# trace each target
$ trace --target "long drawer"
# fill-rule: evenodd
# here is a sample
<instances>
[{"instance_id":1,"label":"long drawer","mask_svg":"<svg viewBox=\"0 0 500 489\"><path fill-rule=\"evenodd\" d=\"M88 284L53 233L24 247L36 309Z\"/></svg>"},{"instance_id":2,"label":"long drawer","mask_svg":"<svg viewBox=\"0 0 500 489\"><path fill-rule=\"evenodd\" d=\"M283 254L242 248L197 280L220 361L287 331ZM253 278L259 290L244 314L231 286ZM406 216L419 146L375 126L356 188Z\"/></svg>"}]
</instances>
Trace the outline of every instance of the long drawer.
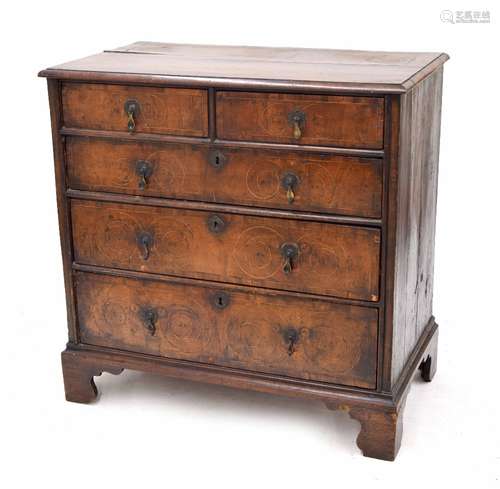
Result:
<instances>
[{"instance_id":1,"label":"long drawer","mask_svg":"<svg viewBox=\"0 0 500 489\"><path fill-rule=\"evenodd\" d=\"M145 87L88 83L64 83L62 90L63 119L65 127L113 131L128 131L138 133L145 133L202 137L208 135L208 99L206 90L175 88Z\"/></svg>"},{"instance_id":2,"label":"long drawer","mask_svg":"<svg viewBox=\"0 0 500 489\"><path fill-rule=\"evenodd\" d=\"M202 211L78 200L73 200L71 205L75 259L78 263L182 276L256 286L373 301L378 300L380 231L376 229L284 219L226 214L214 214Z\"/></svg>"},{"instance_id":3,"label":"long drawer","mask_svg":"<svg viewBox=\"0 0 500 489\"><path fill-rule=\"evenodd\" d=\"M342 305L325 301L297 299L277 294L260 294L255 291L218 290L202 286L157 282L83 273L78 273L76 277L78 314L81 341L87 344L120 349L176 359L180 359L282 375L304 379L369 388L375 388L376 370L377 314L376 308Z\"/></svg>"},{"instance_id":4,"label":"long drawer","mask_svg":"<svg viewBox=\"0 0 500 489\"><path fill-rule=\"evenodd\" d=\"M384 102L383 97L357 97L244 92L226 92L222 91L217 93L216 105L217 121L217 136L222 139L245 141L255 141L344 147L351 148L379 149L383 148Z\"/></svg>"},{"instance_id":5,"label":"long drawer","mask_svg":"<svg viewBox=\"0 0 500 489\"><path fill-rule=\"evenodd\" d=\"M165 144L141 142L125 142L80 137L67 139L66 148L69 188L201 201L330 213L343 215L378 218L381 214L382 172L381 160L374 159L288 151L272 151L241 149L211 149L207 147L184 144Z\"/></svg>"}]
</instances>

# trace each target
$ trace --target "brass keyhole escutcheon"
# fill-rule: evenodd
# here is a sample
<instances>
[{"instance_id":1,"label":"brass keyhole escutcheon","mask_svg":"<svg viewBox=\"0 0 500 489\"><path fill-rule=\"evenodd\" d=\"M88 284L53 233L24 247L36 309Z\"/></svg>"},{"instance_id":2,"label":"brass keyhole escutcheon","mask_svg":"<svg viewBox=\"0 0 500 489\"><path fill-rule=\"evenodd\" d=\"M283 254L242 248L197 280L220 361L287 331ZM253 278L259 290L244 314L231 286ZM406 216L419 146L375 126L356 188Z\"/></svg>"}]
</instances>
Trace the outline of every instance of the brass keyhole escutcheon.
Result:
<instances>
[{"instance_id":1,"label":"brass keyhole escutcheon","mask_svg":"<svg viewBox=\"0 0 500 489\"><path fill-rule=\"evenodd\" d=\"M225 165L226 164L228 159L226 155L222 152L219 150L212 150L209 154L208 159L210 164L216 169L222 169Z\"/></svg>"},{"instance_id":2,"label":"brass keyhole escutcheon","mask_svg":"<svg viewBox=\"0 0 500 489\"><path fill-rule=\"evenodd\" d=\"M217 291L212 297L212 303L216 309L220 309L220 310L224 309L229 305L230 299L229 295L226 292L222 291Z\"/></svg>"},{"instance_id":3,"label":"brass keyhole escutcheon","mask_svg":"<svg viewBox=\"0 0 500 489\"><path fill-rule=\"evenodd\" d=\"M207 224L210 232L214 234L219 234L223 232L226 226L226 222L225 221L221 216L214 214L209 217L207 221Z\"/></svg>"}]
</instances>

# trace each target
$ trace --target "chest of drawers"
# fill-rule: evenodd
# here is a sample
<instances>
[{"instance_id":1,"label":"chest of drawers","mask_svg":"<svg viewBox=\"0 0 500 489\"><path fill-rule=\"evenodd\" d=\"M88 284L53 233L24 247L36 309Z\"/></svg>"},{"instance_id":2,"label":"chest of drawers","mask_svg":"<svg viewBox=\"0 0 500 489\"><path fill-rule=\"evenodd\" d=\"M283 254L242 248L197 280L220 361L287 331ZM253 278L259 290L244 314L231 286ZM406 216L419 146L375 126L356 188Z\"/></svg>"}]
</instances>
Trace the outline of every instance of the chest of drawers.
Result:
<instances>
[{"instance_id":1,"label":"chest of drawers","mask_svg":"<svg viewBox=\"0 0 500 489\"><path fill-rule=\"evenodd\" d=\"M93 376L133 369L228 386L325 401L328 408L345 410L362 424L357 443L366 456L394 460L401 441L403 407L415 371L430 382L436 369L438 328L432 315L433 262L441 100L443 54L373 52L178 45L142 42L44 70L40 75L48 78L58 206L68 314L69 341L61 359L67 400L90 403L97 395Z\"/></svg>"}]
</instances>

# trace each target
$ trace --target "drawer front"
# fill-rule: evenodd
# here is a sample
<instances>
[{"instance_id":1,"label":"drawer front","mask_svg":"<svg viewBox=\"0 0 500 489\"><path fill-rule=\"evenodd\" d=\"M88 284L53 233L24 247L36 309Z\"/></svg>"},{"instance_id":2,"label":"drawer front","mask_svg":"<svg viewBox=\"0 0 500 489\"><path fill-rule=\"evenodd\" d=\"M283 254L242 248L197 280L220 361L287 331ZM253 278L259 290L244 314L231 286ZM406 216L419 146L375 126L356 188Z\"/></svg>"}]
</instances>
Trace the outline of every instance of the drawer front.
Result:
<instances>
[{"instance_id":1,"label":"drawer front","mask_svg":"<svg viewBox=\"0 0 500 489\"><path fill-rule=\"evenodd\" d=\"M79 273L76 277L78 300L78 319L82 343L174 358L289 376L304 379L369 388L375 388L377 329L377 310L373 308L342 305L324 301L296 299L277 294L265 295L252 291L217 290L206 287Z\"/></svg>"},{"instance_id":2,"label":"drawer front","mask_svg":"<svg viewBox=\"0 0 500 489\"><path fill-rule=\"evenodd\" d=\"M87 201L72 200L72 221L75 259L78 263L174 275L342 297L374 301L378 299L380 233L378 229L229 214L214 214L201 211Z\"/></svg>"},{"instance_id":3,"label":"drawer front","mask_svg":"<svg viewBox=\"0 0 500 489\"><path fill-rule=\"evenodd\" d=\"M207 147L176 144L162 144L138 142L129 143L86 138L67 138L67 158L69 186L76 189L141 195L307 211L323 212L345 215L378 218L381 214L382 166L380 160L373 159L280 151L221 149L211 150Z\"/></svg>"},{"instance_id":4,"label":"drawer front","mask_svg":"<svg viewBox=\"0 0 500 489\"><path fill-rule=\"evenodd\" d=\"M216 105L217 117L217 136L222 139L332 146L367 149L382 149L383 143L384 99L380 97L358 97L256 93L246 92L218 92Z\"/></svg>"},{"instance_id":5,"label":"drawer front","mask_svg":"<svg viewBox=\"0 0 500 489\"><path fill-rule=\"evenodd\" d=\"M206 90L170 88L125 86L84 83L64 83L62 91L63 118L65 127L81 128L99 130L128 131L129 118L125 109L127 101L135 101L136 110L133 114L132 120L135 125L133 132L204 137L208 135L208 103Z\"/></svg>"}]
</instances>

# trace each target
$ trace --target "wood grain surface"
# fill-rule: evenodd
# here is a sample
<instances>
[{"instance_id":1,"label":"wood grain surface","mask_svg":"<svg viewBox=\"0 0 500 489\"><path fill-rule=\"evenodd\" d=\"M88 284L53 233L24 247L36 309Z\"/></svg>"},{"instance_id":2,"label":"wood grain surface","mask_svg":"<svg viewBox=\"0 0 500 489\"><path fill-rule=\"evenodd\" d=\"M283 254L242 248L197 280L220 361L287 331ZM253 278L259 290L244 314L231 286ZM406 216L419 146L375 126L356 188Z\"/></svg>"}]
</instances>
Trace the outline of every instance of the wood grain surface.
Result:
<instances>
[{"instance_id":1,"label":"wood grain surface","mask_svg":"<svg viewBox=\"0 0 500 489\"><path fill-rule=\"evenodd\" d=\"M400 142L397 181L397 203L392 203L398 210L396 223L396 235L394 252L394 280L391 303L393 308L393 333L391 383L396 382L432 315L433 280L434 272L434 250L440 130L441 112L442 68L430 76L409 94L401 98L401 122L399 137Z\"/></svg>"},{"instance_id":2,"label":"wood grain surface","mask_svg":"<svg viewBox=\"0 0 500 489\"><path fill-rule=\"evenodd\" d=\"M376 218L381 216L382 160L370 158L347 157L324 154L225 148L211 149L205 146L120 141L89 138L70 138L66 141L68 186L73 189L200 201L329 213L335 214ZM294 174L299 182L293 186L294 196L293 202L289 203L287 197L287 189L282 182L287 174ZM141 178L137 168L141 163L147 165L149 175L141 189Z\"/></svg>"},{"instance_id":3,"label":"wood grain surface","mask_svg":"<svg viewBox=\"0 0 500 489\"><path fill-rule=\"evenodd\" d=\"M227 295L227 305L222 308L217 305L218 294L224 291L210 288L154 282L91 274L78 273L76 278L78 294L78 317L83 343L162 356L315 380L371 388L375 386L377 323L376 308L348 306L322 301L299 300L284 296L262 296L252 290L245 292L230 291ZM153 311L155 315L154 332L148 327L144 311ZM290 351L290 333L296 334L296 340Z\"/></svg>"},{"instance_id":4,"label":"wood grain surface","mask_svg":"<svg viewBox=\"0 0 500 489\"><path fill-rule=\"evenodd\" d=\"M217 117L217 137L221 139L288 143L378 149L382 148L383 142L384 99L380 97L362 97L328 96L246 92L230 92L218 91L216 105ZM305 121L302 132L302 136L298 139L294 138L293 127L289 122L289 114L297 110L305 113Z\"/></svg>"},{"instance_id":5,"label":"wood grain surface","mask_svg":"<svg viewBox=\"0 0 500 489\"><path fill-rule=\"evenodd\" d=\"M139 42L111 50L50 68L41 72L41 76L75 79L122 81L141 83L164 83L190 85L227 86L242 88L269 88L291 90L325 90L397 93L405 92L445 62L449 57L443 53L359 51L322 49L283 48L239 46L184 45L164 43Z\"/></svg>"},{"instance_id":6,"label":"wood grain surface","mask_svg":"<svg viewBox=\"0 0 500 489\"><path fill-rule=\"evenodd\" d=\"M445 53L409 53L183 45L140 42L44 70L39 74L48 78L60 229L68 311L69 341L61 359L67 400L87 403L96 398L95 375L129 369L245 389L320 400L332 408L345 410L362 425L357 444L366 456L393 461L401 443L404 402L416 371L427 382L436 374L438 328L432 313L434 245L443 63L449 58ZM125 102L133 99L139 108L133 120L126 115Z\"/></svg>"},{"instance_id":7,"label":"wood grain surface","mask_svg":"<svg viewBox=\"0 0 500 489\"><path fill-rule=\"evenodd\" d=\"M64 123L65 127L83 128L99 130L106 130L127 131L127 115L124 107L127 100L136 100L140 106L140 111L136 119L136 133L146 133L202 137L208 135L208 103L206 90L112 85L85 83L64 83L62 89L62 99Z\"/></svg>"},{"instance_id":8,"label":"wood grain surface","mask_svg":"<svg viewBox=\"0 0 500 489\"><path fill-rule=\"evenodd\" d=\"M319 223L176 209L72 200L72 216L75 260L79 263L182 276L288 290L294 290L341 297L374 301L378 300L380 231L376 229ZM287 274L284 270L285 260L282 254L282 246L289 242L298 246L298 256L292 260L292 271ZM209 229L209 222L216 216L223 221L215 233ZM146 251L140 240L146 235L151 242Z\"/></svg>"}]
</instances>

